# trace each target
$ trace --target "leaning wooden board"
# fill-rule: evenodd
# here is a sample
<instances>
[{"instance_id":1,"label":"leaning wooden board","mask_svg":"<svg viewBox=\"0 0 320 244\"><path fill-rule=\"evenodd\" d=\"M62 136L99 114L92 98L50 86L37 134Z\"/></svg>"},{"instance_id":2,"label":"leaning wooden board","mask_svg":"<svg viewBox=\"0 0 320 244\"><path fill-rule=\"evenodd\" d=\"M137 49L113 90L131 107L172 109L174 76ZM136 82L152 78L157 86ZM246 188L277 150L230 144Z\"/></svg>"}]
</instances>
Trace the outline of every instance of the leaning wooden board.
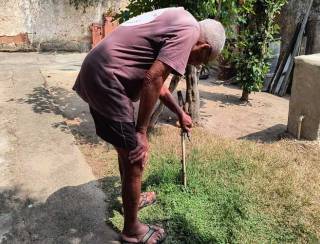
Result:
<instances>
[{"instance_id":1,"label":"leaning wooden board","mask_svg":"<svg viewBox=\"0 0 320 244\"><path fill-rule=\"evenodd\" d=\"M275 75L271 83L269 91L274 94L282 96L286 94L288 87L290 83L290 78L294 65L294 59L299 53L303 38L303 36L311 10L313 4L313 0L310 0L310 3L302 22L299 22L296 28L296 30L285 55L279 66Z\"/></svg>"}]
</instances>

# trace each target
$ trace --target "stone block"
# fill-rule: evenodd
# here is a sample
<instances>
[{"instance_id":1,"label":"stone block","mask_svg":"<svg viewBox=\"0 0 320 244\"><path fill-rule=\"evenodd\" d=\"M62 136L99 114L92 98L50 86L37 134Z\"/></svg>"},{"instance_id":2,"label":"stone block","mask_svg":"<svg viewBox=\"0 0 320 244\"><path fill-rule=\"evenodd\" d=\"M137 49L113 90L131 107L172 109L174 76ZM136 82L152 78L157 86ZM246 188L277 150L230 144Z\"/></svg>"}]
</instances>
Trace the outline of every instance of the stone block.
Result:
<instances>
[{"instance_id":1,"label":"stone block","mask_svg":"<svg viewBox=\"0 0 320 244\"><path fill-rule=\"evenodd\" d=\"M290 102L288 124L288 132L297 137L299 128L299 119L303 119L301 125L301 138L311 140L320 140L320 54L315 54L313 55L308 55L297 57L295 60L295 65L293 82Z\"/></svg>"}]
</instances>

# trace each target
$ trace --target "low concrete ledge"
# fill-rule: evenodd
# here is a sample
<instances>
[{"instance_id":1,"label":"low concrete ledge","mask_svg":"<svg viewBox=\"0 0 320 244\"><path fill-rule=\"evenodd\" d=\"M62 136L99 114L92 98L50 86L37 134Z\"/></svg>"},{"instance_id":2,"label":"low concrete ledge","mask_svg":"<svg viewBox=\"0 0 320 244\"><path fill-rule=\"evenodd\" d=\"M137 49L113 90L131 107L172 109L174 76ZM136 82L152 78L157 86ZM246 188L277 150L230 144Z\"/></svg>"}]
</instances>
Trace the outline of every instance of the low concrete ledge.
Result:
<instances>
[{"instance_id":1,"label":"low concrete ledge","mask_svg":"<svg viewBox=\"0 0 320 244\"><path fill-rule=\"evenodd\" d=\"M295 60L295 66L293 82L290 102L288 124L288 131L296 137L299 137L310 140L320 140L320 54L315 54L313 55L309 55L297 57Z\"/></svg>"}]
</instances>

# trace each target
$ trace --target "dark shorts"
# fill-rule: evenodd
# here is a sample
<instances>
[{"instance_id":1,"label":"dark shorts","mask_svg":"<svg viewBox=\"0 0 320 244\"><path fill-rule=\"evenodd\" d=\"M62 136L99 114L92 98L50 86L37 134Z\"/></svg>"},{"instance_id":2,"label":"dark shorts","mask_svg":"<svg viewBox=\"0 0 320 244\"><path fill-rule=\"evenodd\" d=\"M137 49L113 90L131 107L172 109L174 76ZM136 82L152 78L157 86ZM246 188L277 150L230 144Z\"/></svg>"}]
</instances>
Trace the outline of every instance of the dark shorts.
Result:
<instances>
[{"instance_id":1,"label":"dark shorts","mask_svg":"<svg viewBox=\"0 0 320 244\"><path fill-rule=\"evenodd\" d=\"M96 133L102 139L116 147L124 149L132 150L136 148L137 145L135 125L134 122L129 123L125 122L119 122L110 120L106 118L94 109L90 107L90 111L95 123Z\"/></svg>"}]
</instances>

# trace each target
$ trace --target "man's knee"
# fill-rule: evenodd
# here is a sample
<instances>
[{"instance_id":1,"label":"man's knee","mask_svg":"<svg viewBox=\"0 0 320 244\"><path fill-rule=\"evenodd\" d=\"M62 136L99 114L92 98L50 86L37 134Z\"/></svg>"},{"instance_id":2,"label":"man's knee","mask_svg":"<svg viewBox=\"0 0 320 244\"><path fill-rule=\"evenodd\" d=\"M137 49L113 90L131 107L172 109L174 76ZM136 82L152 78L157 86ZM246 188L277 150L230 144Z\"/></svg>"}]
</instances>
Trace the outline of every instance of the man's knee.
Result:
<instances>
[{"instance_id":1,"label":"man's knee","mask_svg":"<svg viewBox=\"0 0 320 244\"><path fill-rule=\"evenodd\" d=\"M123 176L127 178L135 177L133 178L141 177L143 172L142 164L142 160L138 162L136 162L132 164L128 158L129 152L128 150L118 149L117 149L119 160L121 167L123 171Z\"/></svg>"},{"instance_id":2,"label":"man's knee","mask_svg":"<svg viewBox=\"0 0 320 244\"><path fill-rule=\"evenodd\" d=\"M139 162L135 162L137 163L132 164L129 162L125 170L125 172L124 176L128 178L141 178L143 173L143 168L141 167L141 163Z\"/></svg>"}]
</instances>

